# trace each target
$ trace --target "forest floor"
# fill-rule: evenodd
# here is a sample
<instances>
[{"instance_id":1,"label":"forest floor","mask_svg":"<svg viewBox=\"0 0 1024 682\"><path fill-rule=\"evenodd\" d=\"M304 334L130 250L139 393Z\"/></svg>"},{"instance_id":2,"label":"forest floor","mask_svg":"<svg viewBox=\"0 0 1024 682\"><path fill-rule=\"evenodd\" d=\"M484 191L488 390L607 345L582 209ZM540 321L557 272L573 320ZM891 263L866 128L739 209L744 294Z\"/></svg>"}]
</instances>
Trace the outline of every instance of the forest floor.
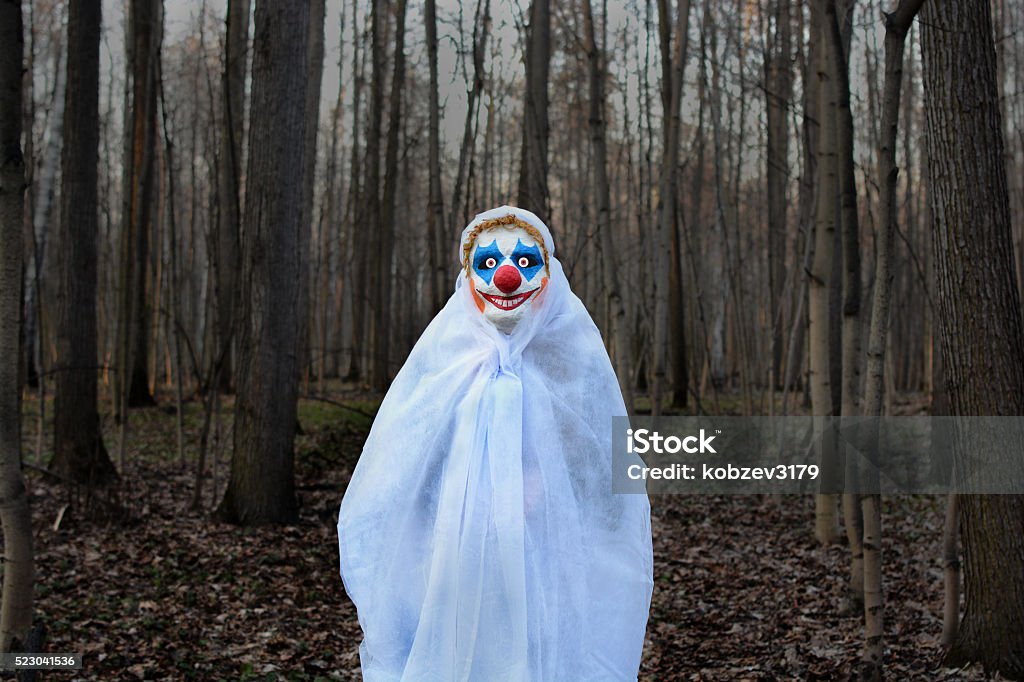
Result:
<instances>
[{"instance_id":1,"label":"forest floor","mask_svg":"<svg viewBox=\"0 0 1024 682\"><path fill-rule=\"evenodd\" d=\"M219 489L227 475L228 448L222 447L205 483L205 508L191 510L195 478L193 460L183 467L177 459L173 402L131 413L125 470L116 500L121 512L111 519L89 518L84 500L47 475L30 468L28 479L37 551L37 618L47 627L47 652L83 652L84 668L74 673L42 673L41 679L359 680L358 646L361 631L338 574L336 523L338 506L366 435L374 402L335 395L357 411L319 401L301 401L296 468L301 520L294 526L241 529L211 518L211 479L215 469ZM640 680L844 680L856 670L862 633L860 614L843 612L848 556L843 546L819 547L812 537L813 501L810 496L710 496L663 495L651 497L655 561L655 587ZM942 592L940 551L944 501L934 496L887 497L883 507L887 678L895 680L984 680L979 671L946 670L939 666ZM202 422L201 405L188 403L185 422L187 450L193 458ZM35 462L35 404L26 402L25 459ZM230 433L230 404L222 406L220 433ZM117 430L110 424L105 437L116 461Z\"/></svg>"}]
</instances>

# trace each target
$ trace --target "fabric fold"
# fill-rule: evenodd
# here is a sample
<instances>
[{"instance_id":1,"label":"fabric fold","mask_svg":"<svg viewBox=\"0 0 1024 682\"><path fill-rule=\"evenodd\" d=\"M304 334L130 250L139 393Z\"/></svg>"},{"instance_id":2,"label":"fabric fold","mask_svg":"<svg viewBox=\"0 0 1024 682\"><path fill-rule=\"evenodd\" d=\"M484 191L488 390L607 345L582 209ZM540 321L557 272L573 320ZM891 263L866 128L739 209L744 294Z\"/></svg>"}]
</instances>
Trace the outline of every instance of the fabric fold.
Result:
<instances>
[{"instance_id":1,"label":"fabric fold","mask_svg":"<svg viewBox=\"0 0 1024 682\"><path fill-rule=\"evenodd\" d=\"M338 523L341 575L364 632L360 655L364 680L459 681L636 680L653 583L649 506L646 495L614 495L611 491L611 417L626 414L617 382L596 326L566 281L547 227L529 211L506 206L479 214L463 233L463 245L479 222L509 214L529 221L543 237L551 276L534 304L535 310L507 334L484 321L464 272L459 275L454 293L417 342L382 403L342 503Z\"/></svg>"}]
</instances>

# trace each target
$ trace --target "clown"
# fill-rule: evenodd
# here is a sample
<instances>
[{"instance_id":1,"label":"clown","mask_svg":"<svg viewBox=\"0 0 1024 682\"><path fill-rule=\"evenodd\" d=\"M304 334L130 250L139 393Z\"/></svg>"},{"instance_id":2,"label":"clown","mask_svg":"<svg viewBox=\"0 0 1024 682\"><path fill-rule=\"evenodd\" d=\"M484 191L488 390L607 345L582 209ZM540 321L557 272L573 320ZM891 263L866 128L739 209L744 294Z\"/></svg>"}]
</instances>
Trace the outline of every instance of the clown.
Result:
<instances>
[{"instance_id":1,"label":"clown","mask_svg":"<svg viewBox=\"0 0 1024 682\"><path fill-rule=\"evenodd\" d=\"M653 583L649 505L646 495L611 493L611 417L626 414L617 382L596 326L566 281L548 227L530 211L504 206L480 214L463 230L455 292L418 341L382 403L342 503L338 522L341 574L364 633L359 655L364 680L509 680L636 680Z\"/></svg>"},{"instance_id":2,"label":"clown","mask_svg":"<svg viewBox=\"0 0 1024 682\"><path fill-rule=\"evenodd\" d=\"M464 255L465 268L471 280L472 294L477 306L488 321L506 334L510 333L521 318L529 313L531 305L547 285L550 272L542 237L536 228L513 213L479 223L465 241L464 249L472 252Z\"/></svg>"}]
</instances>

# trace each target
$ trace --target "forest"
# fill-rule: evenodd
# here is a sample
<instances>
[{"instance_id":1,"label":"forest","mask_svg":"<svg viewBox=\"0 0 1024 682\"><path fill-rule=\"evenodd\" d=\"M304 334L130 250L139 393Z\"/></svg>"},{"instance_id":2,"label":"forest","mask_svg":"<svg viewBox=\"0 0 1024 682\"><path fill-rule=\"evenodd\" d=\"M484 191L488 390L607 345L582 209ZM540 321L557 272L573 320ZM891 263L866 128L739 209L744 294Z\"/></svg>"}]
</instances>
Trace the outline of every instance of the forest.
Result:
<instances>
[{"instance_id":1,"label":"forest","mask_svg":"<svg viewBox=\"0 0 1024 682\"><path fill-rule=\"evenodd\" d=\"M19 679L359 679L364 624L339 574L337 512L384 399L430 321L455 300L471 268L460 236L477 214L504 204L529 210L549 228L565 278L600 332L627 413L647 417L1024 417L1024 0L72 0L0 0L0 515L3 542L0 653L80 656L77 670L4 669ZM639 680L1024 680L1024 492L1010 494L883 494L857 491L734 495L650 495L653 591L639 670Z\"/></svg>"}]
</instances>

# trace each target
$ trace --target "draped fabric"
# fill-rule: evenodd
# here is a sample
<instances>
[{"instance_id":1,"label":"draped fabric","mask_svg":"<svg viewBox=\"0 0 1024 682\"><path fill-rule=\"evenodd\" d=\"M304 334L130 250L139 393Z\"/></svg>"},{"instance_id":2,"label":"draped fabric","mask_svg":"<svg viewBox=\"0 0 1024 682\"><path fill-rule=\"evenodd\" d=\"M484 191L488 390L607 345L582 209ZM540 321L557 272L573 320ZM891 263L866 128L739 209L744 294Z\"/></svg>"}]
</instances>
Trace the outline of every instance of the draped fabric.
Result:
<instances>
[{"instance_id":1,"label":"draped fabric","mask_svg":"<svg viewBox=\"0 0 1024 682\"><path fill-rule=\"evenodd\" d=\"M550 281L510 335L489 324L474 303L465 271L460 271L453 295L420 337L381 405L341 505L338 526L342 579L357 610L364 636L359 653L365 681L493 681L636 680L653 585L649 504L646 494L612 494L610 451L612 416L626 414L621 394L600 334L580 300L570 290L547 227L531 212L505 205L478 215L463 233L463 241L479 222L512 212L541 231L549 257Z\"/></svg>"}]
</instances>

